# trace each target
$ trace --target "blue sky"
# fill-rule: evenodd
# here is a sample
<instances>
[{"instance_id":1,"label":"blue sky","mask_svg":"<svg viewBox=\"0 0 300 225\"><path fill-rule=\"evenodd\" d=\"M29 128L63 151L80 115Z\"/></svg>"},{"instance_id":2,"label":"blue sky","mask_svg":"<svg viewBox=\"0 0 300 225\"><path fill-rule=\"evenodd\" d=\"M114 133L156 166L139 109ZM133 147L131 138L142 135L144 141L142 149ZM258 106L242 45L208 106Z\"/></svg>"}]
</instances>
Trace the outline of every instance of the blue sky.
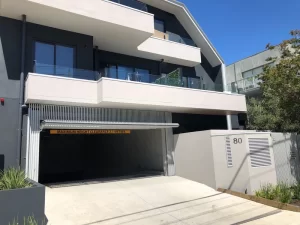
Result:
<instances>
[{"instance_id":1,"label":"blue sky","mask_svg":"<svg viewBox=\"0 0 300 225\"><path fill-rule=\"evenodd\" d=\"M264 50L267 43L278 44L283 40L289 38L289 31L293 29L300 29L300 0L179 0L185 3L215 47L224 59L227 65Z\"/></svg>"}]
</instances>

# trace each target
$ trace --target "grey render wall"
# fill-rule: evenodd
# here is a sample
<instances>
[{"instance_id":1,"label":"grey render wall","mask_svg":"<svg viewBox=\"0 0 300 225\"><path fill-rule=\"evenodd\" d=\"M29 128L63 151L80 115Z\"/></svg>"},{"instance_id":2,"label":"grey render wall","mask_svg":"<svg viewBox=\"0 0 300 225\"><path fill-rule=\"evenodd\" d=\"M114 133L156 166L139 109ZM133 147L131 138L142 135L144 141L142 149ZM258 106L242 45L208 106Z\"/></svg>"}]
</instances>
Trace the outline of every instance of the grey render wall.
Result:
<instances>
[{"instance_id":1,"label":"grey render wall","mask_svg":"<svg viewBox=\"0 0 300 225\"><path fill-rule=\"evenodd\" d=\"M0 17L0 97L4 97L5 101L4 105L0 105L0 141L1 145L0 150L0 155L4 153L5 159L4 163L5 167L17 165L16 155L17 144L17 124L18 116L19 94L20 63L21 33L21 25L20 21L10 19L2 17Z\"/></svg>"},{"instance_id":2,"label":"grey render wall","mask_svg":"<svg viewBox=\"0 0 300 225\"><path fill-rule=\"evenodd\" d=\"M14 221L18 221L18 224L23 224L23 219L34 215L35 218L38 222L38 224L45 224L48 222L45 213L45 186L39 184L34 182L31 182L35 185L33 187L27 188L0 191L0 200L1 204L0 211L0 224L3 225L13 224Z\"/></svg>"},{"instance_id":3,"label":"grey render wall","mask_svg":"<svg viewBox=\"0 0 300 225\"><path fill-rule=\"evenodd\" d=\"M267 50L254 55L246 58L237 62L227 66L226 71L226 80L227 84L231 84L233 82L244 79L243 78L242 73L267 64L270 63L266 61L267 58L272 57L280 57L280 53L279 46L276 46L275 49L271 50Z\"/></svg>"},{"instance_id":4,"label":"grey render wall","mask_svg":"<svg viewBox=\"0 0 300 225\"><path fill-rule=\"evenodd\" d=\"M216 184L215 175L214 162L212 148L212 144L210 135L210 131L203 131L201 132L196 132L174 135L175 162L176 164L176 175L198 182L202 183L216 189L217 188Z\"/></svg>"}]
</instances>

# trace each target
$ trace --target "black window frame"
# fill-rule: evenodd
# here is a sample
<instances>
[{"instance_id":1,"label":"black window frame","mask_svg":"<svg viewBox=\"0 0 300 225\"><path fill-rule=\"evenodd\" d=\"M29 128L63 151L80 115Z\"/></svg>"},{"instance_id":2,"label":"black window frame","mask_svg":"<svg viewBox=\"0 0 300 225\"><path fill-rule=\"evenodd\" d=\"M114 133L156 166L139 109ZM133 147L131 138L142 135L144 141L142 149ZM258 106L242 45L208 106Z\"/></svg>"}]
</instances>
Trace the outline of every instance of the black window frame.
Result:
<instances>
[{"instance_id":1,"label":"black window frame","mask_svg":"<svg viewBox=\"0 0 300 225\"><path fill-rule=\"evenodd\" d=\"M77 67L77 56L76 58L77 52L77 47L73 45L64 44L57 42L55 42L40 40L37 39L33 41L33 67L31 68L34 68L36 61L37 63L36 56L36 44L37 42L40 43L51 45L55 46L54 47L54 66L56 66L56 46L61 46L71 48L73 48L74 52L73 57L73 69L76 69Z\"/></svg>"}]
</instances>

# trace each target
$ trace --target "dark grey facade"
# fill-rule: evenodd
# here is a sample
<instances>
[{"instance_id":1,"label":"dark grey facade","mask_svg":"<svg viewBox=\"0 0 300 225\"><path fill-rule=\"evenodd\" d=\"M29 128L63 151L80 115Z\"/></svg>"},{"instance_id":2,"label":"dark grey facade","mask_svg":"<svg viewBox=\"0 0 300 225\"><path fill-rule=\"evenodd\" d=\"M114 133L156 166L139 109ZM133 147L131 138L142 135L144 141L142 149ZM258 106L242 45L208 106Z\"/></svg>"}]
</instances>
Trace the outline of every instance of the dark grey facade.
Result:
<instances>
[{"instance_id":1,"label":"dark grey facade","mask_svg":"<svg viewBox=\"0 0 300 225\"><path fill-rule=\"evenodd\" d=\"M36 41L48 43L52 43L74 47L75 51L75 67L81 69L98 71L110 64L115 64L149 70L150 74L159 75L162 73L169 73L180 67L182 70L182 75L188 77L199 77L210 82L212 84L222 84L220 69L221 66L213 67L202 53L202 64L197 66L202 68L200 75L196 68L164 63L157 61L145 59L104 51L95 48L92 36L62 30L31 23L26 23L25 70L25 78L29 72L33 72L35 56L34 46ZM17 142L18 126L19 94L21 66L21 44L22 24L21 20L17 20L1 17L0 19L0 97L5 99L4 105L0 105L0 157L5 159L0 161L0 168L12 166L17 166L18 149ZM174 15L168 13L154 7L148 6L148 11L154 14L156 18L164 21L166 30L170 32L175 33L185 38L191 39L187 32ZM199 126L190 130L219 129L226 128L226 116L202 116L198 115L197 120ZM26 126L23 126L23 149L26 145L24 139L26 136ZM181 124L184 119L185 115L175 116ZM24 150L21 154L23 161L25 157ZM178 134L182 130L177 130ZM192 119L192 116L187 117ZM193 123L189 118L191 124Z\"/></svg>"},{"instance_id":2,"label":"dark grey facade","mask_svg":"<svg viewBox=\"0 0 300 225\"><path fill-rule=\"evenodd\" d=\"M16 20L0 17L0 97L5 99L4 104L0 104L0 140L1 144L0 151L0 155L4 155L4 167L13 166L17 166L17 126L18 118L19 100L19 96L21 57L21 22Z\"/></svg>"}]
</instances>

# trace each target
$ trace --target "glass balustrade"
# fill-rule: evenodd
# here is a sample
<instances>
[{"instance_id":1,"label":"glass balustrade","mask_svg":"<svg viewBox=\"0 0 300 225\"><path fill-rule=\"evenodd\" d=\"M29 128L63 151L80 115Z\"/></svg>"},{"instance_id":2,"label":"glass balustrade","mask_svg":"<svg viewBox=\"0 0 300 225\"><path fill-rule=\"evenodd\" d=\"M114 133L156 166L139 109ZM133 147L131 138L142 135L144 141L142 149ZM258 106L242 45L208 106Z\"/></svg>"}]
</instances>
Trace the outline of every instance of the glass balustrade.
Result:
<instances>
[{"instance_id":1,"label":"glass balustrade","mask_svg":"<svg viewBox=\"0 0 300 225\"><path fill-rule=\"evenodd\" d=\"M33 70L34 73L38 73L41 74L58 76L65 77L80 79L89 80L93 80L95 81L100 79L101 78L101 74L99 72L88 70L73 68L56 65L51 65L39 63L35 63Z\"/></svg>"},{"instance_id":2,"label":"glass balustrade","mask_svg":"<svg viewBox=\"0 0 300 225\"><path fill-rule=\"evenodd\" d=\"M232 83L227 85L228 92L229 91L233 93L246 93L246 92L254 90L259 88L261 86L259 85L261 81L258 77L259 76L252 76L254 77L249 77Z\"/></svg>"},{"instance_id":3,"label":"glass balustrade","mask_svg":"<svg viewBox=\"0 0 300 225\"><path fill-rule=\"evenodd\" d=\"M115 79L154 84L195 89L208 90L222 92L223 90L222 84L214 84L208 85L203 82L201 82L200 78L192 77L179 76L175 71L169 74L161 75L155 75L147 73L132 72L128 72L128 70L117 69L113 68L104 68L98 71L94 71L67 67L55 65L50 65L38 63L35 63L33 71L35 73L49 75L64 77L96 81L103 77Z\"/></svg>"}]
</instances>

